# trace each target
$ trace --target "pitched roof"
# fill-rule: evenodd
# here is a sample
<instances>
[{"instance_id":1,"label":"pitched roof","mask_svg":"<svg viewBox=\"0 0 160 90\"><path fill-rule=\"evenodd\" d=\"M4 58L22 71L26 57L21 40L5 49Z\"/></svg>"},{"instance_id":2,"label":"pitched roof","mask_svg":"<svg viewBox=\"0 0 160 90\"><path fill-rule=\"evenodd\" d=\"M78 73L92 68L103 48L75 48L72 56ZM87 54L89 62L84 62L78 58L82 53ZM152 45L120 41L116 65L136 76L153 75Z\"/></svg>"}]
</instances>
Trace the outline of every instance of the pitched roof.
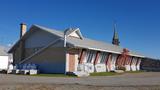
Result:
<instances>
[{"instance_id":1,"label":"pitched roof","mask_svg":"<svg viewBox=\"0 0 160 90\"><path fill-rule=\"evenodd\" d=\"M119 46L113 45L112 44L99 41L94 40L87 38L83 37L83 39L80 39L71 37L67 37L67 43L73 45L75 47L84 48L89 49L102 51L114 53L121 54L123 52L123 48ZM29 32L30 32L32 28L39 28L41 30L43 30L50 33L55 35L59 37L64 37L64 32L62 31L60 31L52 29L47 28L42 26L36 25L32 25L32 27L31 26L30 31L25 34L10 50L8 51L10 52L16 47L20 40L28 36L26 35L29 35ZM143 55L130 51L130 55L140 57L144 57Z\"/></svg>"}]
</instances>

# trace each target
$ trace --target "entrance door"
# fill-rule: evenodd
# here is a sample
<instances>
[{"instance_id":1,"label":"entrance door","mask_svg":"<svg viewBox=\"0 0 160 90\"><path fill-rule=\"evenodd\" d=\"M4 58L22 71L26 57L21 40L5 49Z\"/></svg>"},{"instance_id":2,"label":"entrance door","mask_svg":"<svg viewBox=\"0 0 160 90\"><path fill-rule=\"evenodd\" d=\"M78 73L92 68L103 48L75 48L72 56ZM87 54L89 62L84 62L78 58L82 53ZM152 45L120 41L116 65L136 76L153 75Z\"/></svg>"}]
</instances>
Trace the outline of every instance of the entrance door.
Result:
<instances>
[{"instance_id":1,"label":"entrance door","mask_svg":"<svg viewBox=\"0 0 160 90\"><path fill-rule=\"evenodd\" d=\"M69 72L74 72L75 70L75 54L73 53L69 53Z\"/></svg>"}]
</instances>

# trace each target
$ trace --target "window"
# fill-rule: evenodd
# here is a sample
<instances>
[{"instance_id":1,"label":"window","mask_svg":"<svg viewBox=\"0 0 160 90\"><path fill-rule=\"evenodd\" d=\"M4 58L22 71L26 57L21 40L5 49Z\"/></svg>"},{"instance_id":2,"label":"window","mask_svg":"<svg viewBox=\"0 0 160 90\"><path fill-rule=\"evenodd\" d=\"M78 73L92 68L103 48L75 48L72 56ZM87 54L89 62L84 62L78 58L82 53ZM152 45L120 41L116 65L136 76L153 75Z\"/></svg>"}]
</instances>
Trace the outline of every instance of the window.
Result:
<instances>
[{"instance_id":1,"label":"window","mask_svg":"<svg viewBox=\"0 0 160 90\"><path fill-rule=\"evenodd\" d=\"M101 52L98 60L101 62L99 63L105 63L108 56L108 53L104 52Z\"/></svg>"},{"instance_id":2,"label":"window","mask_svg":"<svg viewBox=\"0 0 160 90\"><path fill-rule=\"evenodd\" d=\"M91 62L95 59L96 55L96 51L90 50L89 49L86 53L86 57L87 63L93 63Z\"/></svg>"},{"instance_id":3,"label":"window","mask_svg":"<svg viewBox=\"0 0 160 90\"><path fill-rule=\"evenodd\" d=\"M89 56L90 51L88 49L86 52L85 60L87 61Z\"/></svg>"},{"instance_id":4,"label":"window","mask_svg":"<svg viewBox=\"0 0 160 90\"><path fill-rule=\"evenodd\" d=\"M137 61L137 58L135 56L132 60L132 65L135 65Z\"/></svg>"},{"instance_id":5,"label":"window","mask_svg":"<svg viewBox=\"0 0 160 90\"><path fill-rule=\"evenodd\" d=\"M118 55L114 54L112 54L112 62L110 63L115 64L117 59Z\"/></svg>"}]
</instances>

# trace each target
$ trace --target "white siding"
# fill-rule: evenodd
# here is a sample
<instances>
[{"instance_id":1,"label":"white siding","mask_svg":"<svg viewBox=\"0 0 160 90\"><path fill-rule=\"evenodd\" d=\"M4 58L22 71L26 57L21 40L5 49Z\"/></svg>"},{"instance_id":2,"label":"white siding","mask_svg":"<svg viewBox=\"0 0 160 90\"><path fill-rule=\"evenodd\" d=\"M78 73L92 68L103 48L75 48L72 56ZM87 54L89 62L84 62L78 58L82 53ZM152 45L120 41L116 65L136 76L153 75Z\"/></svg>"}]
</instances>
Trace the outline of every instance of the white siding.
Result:
<instances>
[{"instance_id":1,"label":"white siding","mask_svg":"<svg viewBox=\"0 0 160 90\"><path fill-rule=\"evenodd\" d=\"M8 66L8 62L9 58L8 56L0 56L0 70L7 70Z\"/></svg>"},{"instance_id":2,"label":"white siding","mask_svg":"<svg viewBox=\"0 0 160 90\"><path fill-rule=\"evenodd\" d=\"M118 55L116 54L112 54L111 67L111 71L114 71L116 68L116 66L115 66Z\"/></svg>"},{"instance_id":3,"label":"white siding","mask_svg":"<svg viewBox=\"0 0 160 90\"><path fill-rule=\"evenodd\" d=\"M72 33L68 36L80 38L78 34L75 32Z\"/></svg>"},{"instance_id":4,"label":"white siding","mask_svg":"<svg viewBox=\"0 0 160 90\"><path fill-rule=\"evenodd\" d=\"M138 58L136 57L135 56L132 60L131 69L132 71L136 71L136 65Z\"/></svg>"}]
</instances>

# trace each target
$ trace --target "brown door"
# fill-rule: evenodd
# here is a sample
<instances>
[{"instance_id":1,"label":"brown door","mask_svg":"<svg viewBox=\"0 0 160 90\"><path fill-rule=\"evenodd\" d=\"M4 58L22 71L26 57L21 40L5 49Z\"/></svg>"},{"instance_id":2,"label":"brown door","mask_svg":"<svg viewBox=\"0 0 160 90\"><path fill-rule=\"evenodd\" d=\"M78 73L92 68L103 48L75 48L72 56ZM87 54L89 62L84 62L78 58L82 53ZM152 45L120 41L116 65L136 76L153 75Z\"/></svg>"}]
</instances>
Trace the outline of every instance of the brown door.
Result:
<instances>
[{"instance_id":1,"label":"brown door","mask_svg":"<svg viewBox=\"0 0 160 90\"><path fill-rule=\"evenodd\" d=\"M75 70L75 54L73 53L69 53L69 72L74 72Z\"/></svg>"}]
</instances>

